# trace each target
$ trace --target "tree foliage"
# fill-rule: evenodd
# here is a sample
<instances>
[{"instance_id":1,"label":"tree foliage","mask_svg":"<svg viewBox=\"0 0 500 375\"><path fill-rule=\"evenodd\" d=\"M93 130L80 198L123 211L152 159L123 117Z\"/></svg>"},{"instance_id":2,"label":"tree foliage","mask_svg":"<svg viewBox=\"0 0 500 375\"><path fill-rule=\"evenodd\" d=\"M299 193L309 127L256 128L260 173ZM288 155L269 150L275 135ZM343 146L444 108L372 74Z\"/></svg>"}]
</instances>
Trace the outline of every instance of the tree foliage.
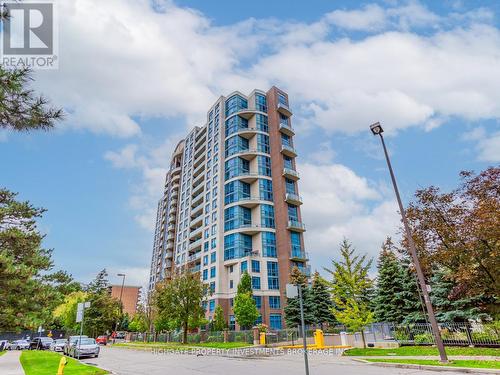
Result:
<instances>
[{"instance_id":1,"label":"tree foliage","mask_svg":"<svg viewBox=\"0 0 500 375\"><path fill-rule=\"evenodd\" d=\"M157 314L157 320L161 322L161 326L170 328L174 326L178 328L182 327L183 331L183 342L187 343L187 332L190 325L198 324L204 317L205 311L202 306L202 302L207 290L205 285L201 281L198 273L185 272L175 276L170 280L168 280L158 286L154 297Z\"/></svg>"},{"instance_id":2,"label":"tree foliage","mask_svg":"<svg viewBox=\"0 0 500 375\"><path fill-rule=\"evenodd\" d=\"M28 202L21 202L16 199L16 194L4 189L0 189L0 330L19 330L27 328L35 328L52 320L52 310L63 301L64 297L63 293L79 289L79 285L72 280L71 276L64 272L53 272L53 263L51 257L52 251L42 248L43 235L37 229L36 222L46 210L40 208L36 208Z\"/></svg>"},{"instance_id":3,"label":"tree foliage","mask_svg":"<svg viewBox=\"0 0 500 375\"><path fill-rule=\"evenodd\" d=\"M364 336L362 328L373 322L373 314L369 307L370 296L372 292L373 282L369 277L368 274L372 261L366 259L366 255L360 256L355 254L355 250L348 241L344 238L340 249L341 261L332 261L333 266L332 270L326 269L332 276L332 281L330 284L332 290L334 307L332 311L338 321L346 326L353 331L361 331L363 338L363 344L365 344Z\"/></svg>"},{"instance_id":4,"label":"tree foliage","mask_svg":"<svg viewBox=\"0 0 500 375\"><path fill-rule=\"evenodd\" d=\"M259 311L256 306L255 299L254 301L252 292L251 283L251 278L249 274L245 271L241 277L240 281L237 288L237 293L234 299L233 309L236 321L242 328L250 328L254 324L256 320L259 316Z\"/></svg>"},{"instance_id":5,"label":"tree foliage","mask_svg":"<svg viewBox=\"0 0 500 375\"><path fill-rule=\"evenodd\" d=\"M129 331L134 332L144 332L148 331L149 327L149 320L146 313L143 305L139 305L138 309L137 311L128 325Z\"/></svg>"},{"instance_id":6,"label":"tree foliage","mask_svg":"<svg viewBox=\"0 0 500 375\"><path fill-rule=\"evenodd\" d=\"M63 118L63 113L61 109L57 109L50 106L47 99L43 95L38 95L32 90L28 88L28 84L32 79L30 70L26 68L20 69L8 70L0 66L0 128L17 131L46 130L53 128L56 122Z\"/></svg>"},{"instance_id":7,"label":"tree foliage","mask_svg":"<svg viewBox=\"0 0 500 375\"><path fill-rule=\"evenodd\" d=\"M313 276L312 283L310 290L310 298L312 306L312 311L314 318L314 322L319 325L323 328L324 323L331 325L335 324L336 320L332 312L333 304L328 285L327 281L321 277L319 273L315 272Z\"/></svg>"},{"instance_id":8,"label":"tree foliage","mask_svg":"<svg viewBox=\"0 0 500 375\"><path fill-rule=\"evenodd\" d=\"M308 325L316 323L314 307L312 296L308 283L307 277L300 271L298 267L293 267L290 276L290 283L296 285L301 285L302 293L304 316L304 323ZM287 298L287 303L284 309L286 327L296 327L301 326L301 318L299 297L292 298Z\"/></svg>"},{"instance_id":9,"label":"tree foliage","mask_svg":"<svg viewBox=\"0 0 500 375\"><path fill-rule=\"evenodd\" d=\"M221 331L227 328L227 323L225 319L224 314L223 308L219 305L217 305L215 309L214 316L212 324L212 327L214 331Z\"/></svg>"},{"instance_id":10,"label":"tree foliage","mask_svg":"<svg viewBox=\"0 0 500 375\"><path fill-rule=\"evenodd\" d=\"M500 167L491 167L476 175L471 172L461 172L462 181L458 188L448 193L442 193L439 188L433 186L416 191L416 201L409 205L407 216L413 230L413 237L425 272L429 278L434 268L442 268L453 271L446 277L453 282L453 288L448 297L454 300L466 297L482 296L490 301L488 306L483 305L484 309L491 311L498 305L498 295L500 295L500 279L499 275L500 263ZM403 246L407 248L407 243L403 241Z\"/></svg>"}]
</instances>

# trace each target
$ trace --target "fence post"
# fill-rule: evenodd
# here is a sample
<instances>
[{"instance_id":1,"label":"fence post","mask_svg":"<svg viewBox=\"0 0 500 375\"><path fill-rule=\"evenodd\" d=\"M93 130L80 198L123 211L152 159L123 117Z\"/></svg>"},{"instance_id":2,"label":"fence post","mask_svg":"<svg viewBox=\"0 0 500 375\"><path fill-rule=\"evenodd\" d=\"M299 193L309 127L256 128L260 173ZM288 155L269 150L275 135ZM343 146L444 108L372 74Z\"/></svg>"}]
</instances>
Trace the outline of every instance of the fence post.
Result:
<instances>
[{"instance_id":1,"label":"fence post","mask_svg":"<svg viewBox=\"0 0 500 375\"><path fill-rule=\"evenodd\" d=\"M470 347L474 347L473 339L471 334L470 325L469 323L465 323L465 328L468 342Z\"/></svg>"},{"instance_id":2,"label":"fence post","mask_svg":"<svg viewBox=\"0 0 500 375\"><path fill-rule=\"evenodd\" d=\"M229 342L229 331L226 329L224 329L223 333L224 341L222 342L226 343Z\"/></svg>"}]
</instances>

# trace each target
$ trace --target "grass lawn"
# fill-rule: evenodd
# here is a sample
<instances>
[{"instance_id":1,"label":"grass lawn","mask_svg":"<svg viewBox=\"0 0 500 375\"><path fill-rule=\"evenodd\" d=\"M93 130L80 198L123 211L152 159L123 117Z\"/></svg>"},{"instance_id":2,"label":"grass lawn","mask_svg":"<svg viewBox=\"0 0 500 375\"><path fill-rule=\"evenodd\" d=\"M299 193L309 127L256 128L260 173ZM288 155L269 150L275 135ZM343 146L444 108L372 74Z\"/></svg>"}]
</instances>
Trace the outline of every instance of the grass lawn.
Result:
<instances>
[{"instance_id":1,"label":"grass lawn","mask_svg":"<svg viewBox=\"0 0 500 375\"><path fill-rule=\"evenodd\" d=\"M4 355L6 352L7 351L0 351L0 356Z\"/></svg>"},{"instance_id":2,"label":"grass lawn","mask_svg":"<svg viewBox=\"0 0 500 375\"><path fill-rule=\"evenodd\" d=\"M58 368L61 355L53 352L45 351L23 351L20 358L21 363L26 375L53 375L57 373ZM82 364L74 359L67 357L67 364L64 370L64 375L97 375L108 374L108 372L99 368Z\"/></svg>"},{"instance_id":3,"label":"grass lawn","mask_svg":"<svg viewBox=\"0 0 500 375\"><path fill-rule=\"evenodd\" d=\"M389 349L367 348L368 349L356 348L350 349L344 352L344 356L418 356L439 355L437 348L428 346L404 346L402 347ZM446 347L447 354L451 356L455 355L472 356L500 356L500 348L482 348L460 347Z\"/></svg>"},{"instance_id":4,"label":"grass lawn","mask_svg":"<svg viewBox=\"0 0 500 375\"><path fill-rule=\"evenodd\" d=\"M446 364L441 363L437 360L411 359L365 359L366 361L373 362L395 363L406 364L426 365L441 366L461 367L472 368L479 368L500 369L500 361L484 360L453 360Z\"/></svg>"},{"instance_id":5,"label":"grass lawn","mask_svg":"<svg viewBox=\"0 0 500 375\"><path fill-rule=\"evenodd\" d=\"M229 349L247 347L253 345L243 342L235 342L223 343L219 342L203 343L196 344L196 343L183 344L179 343L162 343L158 342L154 343L132 342L134 343L121 343L115 344L112 346L121 347L141 349L149 349L156 348L160 349L181 350L189 350L199 348L201 347L204 348Z\"/></svg>"}]
</instances>

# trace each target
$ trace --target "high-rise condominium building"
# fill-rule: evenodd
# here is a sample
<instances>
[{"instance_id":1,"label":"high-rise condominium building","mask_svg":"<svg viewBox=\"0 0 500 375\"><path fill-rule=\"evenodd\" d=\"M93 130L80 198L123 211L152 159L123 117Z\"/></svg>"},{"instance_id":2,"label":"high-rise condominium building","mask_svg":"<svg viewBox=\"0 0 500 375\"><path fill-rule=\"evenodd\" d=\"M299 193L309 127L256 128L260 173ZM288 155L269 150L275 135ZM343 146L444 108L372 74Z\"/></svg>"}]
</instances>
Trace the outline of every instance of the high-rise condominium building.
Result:
<instances>
[{"instance_id":1,"label":"high-rise condominium building","mask_svg":"<svg viewBox=\"0 0 500 375\"><path fill-rule=\"evenodd\" d=\"M150 292L160 280L172 277L175 270L186 269L200 273L200 277L209 287L211 292L207 302L207 318L212 318L217 303L223 307L230 329L237 329L232 307L240 276L246 271L251 275L254 298L261 313L259 320L275 329L283 327L283 306L285 302L285 285L289 280L290 271L295 266L305 273L310 274L303 242L304 225L301 219L300 205L302 201L298 193L299 174L296 170L296 153L293 141L294 131L291 125L291 113L287 94L274 86L267 93L257 89L247 96L237 91L226 97L220 97L208 112L206 125L195 128L178 144L173 154L165 182L163 198L159 201L149 284Z\"/></svg>"}]
</instances>

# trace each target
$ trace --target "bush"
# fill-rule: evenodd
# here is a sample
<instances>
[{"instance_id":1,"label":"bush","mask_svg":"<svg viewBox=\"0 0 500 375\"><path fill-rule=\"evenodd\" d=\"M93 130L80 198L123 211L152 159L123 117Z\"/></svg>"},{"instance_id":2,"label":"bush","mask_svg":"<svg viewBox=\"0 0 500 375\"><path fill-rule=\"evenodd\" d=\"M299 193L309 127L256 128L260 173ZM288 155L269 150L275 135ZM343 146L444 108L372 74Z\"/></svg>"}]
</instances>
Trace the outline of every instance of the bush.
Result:
<instances>
[{"instance_id":1,"label":"bush","mask_svg":"<svg viewBox=\"0 0 500 375\"><path fill-rule=\"evenodd\" d=\"M191 334L193 335L188 335L187 340L188 343L199 343L201 339L201 338L200 334Z\"/></svg>"},{"instance_id":2,"label":"bush","mask_svg":"<svg viewBox=\"0 0 500 375\"><path fill-rule=\"evenodd\" d=\"M408 341L410 340L410 336L408 332L402 331L395 331L394 333L394 337L396 341Z\"/></svg>"},{"instance_id":3,"label":"bush","mask_svg":"<svg viewBox=\"0 0 500 375\"><path fill-rule=\"evenodd\" d=\"M421 333L423 334L419 334L415 335L414 340L415 344L429 344L434 343L434 339L432 334L428 333Z\"/></svg>"}]
</instances>

